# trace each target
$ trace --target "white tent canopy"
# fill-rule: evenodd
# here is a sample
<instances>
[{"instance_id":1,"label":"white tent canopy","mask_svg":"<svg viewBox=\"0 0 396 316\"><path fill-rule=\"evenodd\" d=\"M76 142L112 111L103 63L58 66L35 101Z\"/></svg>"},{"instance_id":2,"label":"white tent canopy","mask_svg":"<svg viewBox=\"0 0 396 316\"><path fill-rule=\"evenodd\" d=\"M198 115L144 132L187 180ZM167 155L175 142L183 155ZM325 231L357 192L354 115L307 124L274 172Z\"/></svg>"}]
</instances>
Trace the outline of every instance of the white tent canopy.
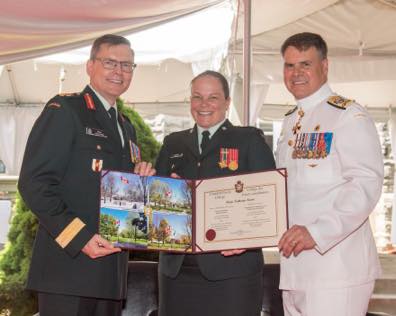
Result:
<instances>
[{"instance_id":1,"label":"white tent canopy","mask_svg":"<svg viewBox=\"0 0 396 316\"><path fill-rule=\"evenodd\" d=\"M7 162L7 171L17 174L24 142L18 141L22 134L38 112L34 106L42 106L52 96L60 92L80 91L87 82L84 63L88 56L88 48L80 48L91 43L92 39L104 33L114 32L129 34L136 53L137 68L131 87L123 96L126 101L133 104L144 116L159 113L187 116L189 112L188 100L189 92L189 83L194 73L207 68L218 69L227 51L227 69L234 88L234 103L241 107L242 48L241 39L242 34L243 0L152 0L148 1L130 0L99 0L54 2L50 0L21 1L3 0L0 4L0 66L0 146L0 157ZM378 118L383 119L387 115L389 106L396 105L396 39L394 35L396 11L392 0L306 0L297 4L294 0L252 0L252 39L251 112L250 123L255 124L257 118L272 120L281 118L287 107L295 103L293 98L284 88L282 82L282 60L278 49L286 37L296 32L311 31L321 33L329 45L330 81L335 91L347 97L355 99L364 105L378 109ZM38 57L78 47L70 61L63 55ZM231 112L233 121L241 121L241 108ZM149 37L159 29L162 35L156 40ZM238 19L231 21L237 11ZM27 123L22 121L22 117L27 117ZM19 131L10 134L14 128ZM215 40L208 40L216 35Z\"/></svg>"},{"instance_id":2,"label":"white tent canopy","mask_svg":"<svg viewBox=\"0 0 396 316\"><path fill-rule=\"evenodd\" d=\"M265 1L255 0L252 5L252 65L251 88L264 92L256 105L252 99L250 106L252 114L250 122L254 124L256 117L279 117L279 113L275 113L273 109L279 109L282 105L295 103L293 98L285 89L282 82L282 69L283 65L279 50L283 42L288 36L300 32L313 32L321 34L329 45L329 80L333 89L340 94L356 100L365 106L383 110L382 116L387 114L388 107L396 105L396 38L395 34L396 22L396 2L391 0L347 0L333 1L327 0L305 1L297 6L293 0L279 1L274 5L273 1ZM236 64L236 73L242 74L242 45L239 41L235 48L231 50L229 56L230 64Z\"/></svg>"},{"instance_id":3,"label":"white tent canopy","mask_svg":"<svg viewBox=\"0 0 396 316\"><path fill-rule=\"evenodd\" d=\"M298 4L293 0L252 0L252 86L266 86L267 93L262 103L279 105L294 104L294 99L282 86L282 61L278 49L286 37L300 31L320 32L329 44L330 80L338 92L356 100L367 106L385 108L396 103L396 89L391 89L396 78L396 39L394 35L396 11L394 0L307 0ZM6 0L0 3L0 65L8 64L0 73L0 104L32 104L45 102L50 96L61 91L78 91L86 81L84 65L89 50L80 49L74 55L81 56L70 63L61 55L61 60L53 59L54 65L45 65L50 59L37 59L10 65L11 61L47 54L90 43L96 36L105 32L132 32L183 16L190 22L199 15L190 14L219 4L239 1L191 0L158 0L144 1L116 0L102 1L98 0L82 1L66 0L60 3L49 0L32 1L26 0L16 1ZM190 33L182 37L184 26L177 26L172 29L162 28L161 41L157 42L148 37L149 32L140 33L132 39L139 65L131 88L124 97L129 102L184 102L188 94L188 83L193 75L193 66L200 66L196 71L206 68L218 68L224 53L224 43L205 41L207 37L219 29L227 41L231 34L231 19L218 21L215 16L197 22L199 28L192 28ZM240 8L236 31L230 44L229 71L234 77L242 73L242 47L241 43L243 6L241 0L233 9ZM195 42L202 46L200 51L188 51ZM148 67L141 67L142 62L154 64ZM122 30L114 27L124 22ZM208 15L212 11L206 10L203 14ZM179 48L174 43L182 44ZM178 59L170 61L166 58Z\"/></svg>"},{"instance_id":4,"label":"white tent canopy","mask_svg":"<svg viewBox=\"0 0 396 316\"><path fill-rule=\"evenodd\" d=\"M129 34L178 17L195 12L222 2L222 0L151 0L147 1L133 0L87 0L83 1L67 0L60 1L46 0L33 1L27 0L2 0L0 4L0 64L3 64L58 52L90 44L93 39L105 33Z\"/></svg>"}]
</instances>

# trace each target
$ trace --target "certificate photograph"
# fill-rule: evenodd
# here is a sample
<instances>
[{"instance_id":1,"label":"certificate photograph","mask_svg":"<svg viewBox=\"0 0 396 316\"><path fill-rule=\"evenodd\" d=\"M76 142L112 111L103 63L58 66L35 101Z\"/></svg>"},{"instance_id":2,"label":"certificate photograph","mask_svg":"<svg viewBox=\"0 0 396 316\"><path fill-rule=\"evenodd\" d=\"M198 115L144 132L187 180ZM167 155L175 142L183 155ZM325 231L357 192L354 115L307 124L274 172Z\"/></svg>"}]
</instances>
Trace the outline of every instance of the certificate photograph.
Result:
<instances>
[{"instance_id":1,"label":"certificate photograph","mask_svg":"<svg viewBox=\"0 0 396 316\"><path fill-rule=\"evenodd\" d=\"M99 231L102 236L118 247L128 249L180 251L187 252L191 251L192 233L192 194L190 185L186 180L158 177L144 177L131 173L112 171L102 171L101 190L100 222Z\"/></svg>"},{"instance_id":2,"label":"certificate photograph","mask_svg":"<svg viewBox=\"0 0 396 316\"><path fill-rule=\"evenodd\" d=\"M287 227L286 169L278 169L269 171L201 180L191 180L152 176L140 176L132 173L102 170L99 233L116 246L125 249L196 253L203 252L211 252L232 249L256 248L276 246L280 237Z\"/></svg>"}]
</instances>

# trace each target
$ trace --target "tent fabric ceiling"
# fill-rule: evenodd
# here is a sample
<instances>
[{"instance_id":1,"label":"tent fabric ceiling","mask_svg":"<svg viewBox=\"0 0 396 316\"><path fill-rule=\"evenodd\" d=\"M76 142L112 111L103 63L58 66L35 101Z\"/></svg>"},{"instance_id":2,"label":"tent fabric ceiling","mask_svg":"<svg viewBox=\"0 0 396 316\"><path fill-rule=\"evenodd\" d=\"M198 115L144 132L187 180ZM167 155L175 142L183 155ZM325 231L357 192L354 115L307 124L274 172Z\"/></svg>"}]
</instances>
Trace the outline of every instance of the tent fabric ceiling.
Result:
<instances>
[{"instance_id":1,"label":"tent fabric ceiling","mask_svg":"<svg viewBox=\"0 0 396 316\"><path fill-rule=\"evenodd\" d=\"M251 34L252 36L275 29L294 22L298 20L323 9L335 3L340 0L308 0L300 1L297 5L295 0L283 0L279 1L267 0L252 0L251 7ZM239 20L238 24L242 25L244 10L242 6L239 15ZM243 35L243 29L238 29L237 38L241 39Z\"/></svg>"},{"instance_id":2,"label":"tent fabric ceiling","mask_svg":"<svg viewBox=\"0 0 396 316\"><path fill-rule=\"evenodd\" d=\"M313 31L322 34L329 45L330 67L329 75L331 83L339 84L339 93L344 94L342 83L347 84L346 92L351 92L351 85L356 85L356 90L346 96L357 99L363 103L380 107L387 107L391 104L396 105L396 93L389 93L389 86L396 81L396 36L394 36L396 7L385 4L387 0L305 0L297 5L295 0L252 0L252 48L253 52L252 65L252 84L266 84L271 86L264 104L291 104L294 100L282 86L282 61L279 52L280 45L289 35L301 31ZM129 19L136 20L132 27L146 23L151 23L224 2L212 0L89 0L85 1L67 0L56 4L51 0L42 0L34 2L27 0L14 1L4 0L0 4L0 60L16 60L26 53L35 55L62 49L63 37L67 37L68 44L77 39L77 44L69 45L80 45L80 37L92 38L99 27L102 32L113 23L129 23ZM60 84L60 66L42 65L29 61L6 66L0 74L0 103L16 104L21 103L41 103L60 91L78 91L87 80L83 66L64 65L66 76ZM126 100L132 102L184 102L188 95L188 82L193 76L190 64L174 61L166 61L156 66L138 67L131 89L124 96ZM242 73L242 44L238 41L235 46L232 42L229 58L230 64L237 65L232 73ZM364 89L359 89L359 82L364 83L367 89L368 82L376 82L370 99L363 93ZM88 26L80 32L66 32L67 27L75 25ZM39 47L30 44L36 38L40 40L47 38L48 42ZM12 76L20 100L15 101L10 80ZM241 34L242 24L240 20L237 34ZM35 5L39 5L38 10L30 9ZM58 29L50 29L59 23ZM12 25L17 27L11 32ZM377 100L373 105L372 99ZM383 86L384 90L378 89Z\"/></svg>"},{"instance_id":3,"label":"tent fabric ceiling","mask_svg":"<svg viewBox=\"0 0 396 316\"><path fill-rule=\"evenodd\" d=\"M222 2L222 0L117 0L87 0L83 1L71 0L56 1L50 0L33 1L29 0L1 0L0 5L0 65L75 48L90 44L92 40L105 32L111 33L128 34L157 24L178 17L198 11Z\"/></svg>"},{"instance_id":4,"label":"tent fabric ceiling","mask_svg":"<svg viewBox=\"0 0 396 316\"><path fill-rule=\"evenodd\" d=\"M269 30L264 27L262 32L255 34L252 38L252 44L255 51L268 54L273 53L279 54L279 49L283 41L290 35L296 33L309 31L321 34L328 43L330 56L355 56L359 55L370 56L395 56L396 48L395 23L396 7L384 4L384 2L379 0L341 0L316 12L307 15L291 23Z\"/></svg>"},{"instance_id":5,"label":"tent fabric ceiling","mask_svg":"<svg viewBox=\"0 0 396 316\"><path fill-rule=\"evenodd\" d=\"M396 20L396 6L388 5L385 0L341 0L332 2L318 1L316 9L310 8L311 13L284 25L268 30L264 19L261 23L254 15L252 23L255 27L255 33L252 37L252 71L251 80L252 84L258 84L269 85L268 93L265 99L262 114L266 109L265 104L295 104L294 98L286 91L282 83L282 74L283 62L279 50L284 40L291 35L300 32L313 32L321 34L328 44L329 50L329 81L335 91L347 97L352 98L364 105L385 108L396 105L396 89L389 89L396 86L396 38L395 34ZM239 41L235 49L231 50L229 56L231 63L236 64L235 72L242 75L242 43ZM252 6L262 4L260 0L254 0ZM301 16L301 12L291 13L295 17ZM284 10L286 15L288 11L295 6L290 6L289 10ZM301 6L296 8L296 12L301 10ZM253 15L258 13L253 9Z\"/></svg>"}]
</instances>

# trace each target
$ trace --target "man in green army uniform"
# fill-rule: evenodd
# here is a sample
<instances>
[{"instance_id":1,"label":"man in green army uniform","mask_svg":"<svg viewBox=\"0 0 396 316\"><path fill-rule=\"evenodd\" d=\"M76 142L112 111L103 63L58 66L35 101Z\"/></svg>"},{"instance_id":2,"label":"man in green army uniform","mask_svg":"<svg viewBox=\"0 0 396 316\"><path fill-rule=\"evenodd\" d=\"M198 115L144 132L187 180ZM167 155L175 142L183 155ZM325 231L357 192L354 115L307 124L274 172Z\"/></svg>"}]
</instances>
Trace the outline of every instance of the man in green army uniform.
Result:
<instances>
[{"instance_id":1,"label":"man in green army uniform","mask_svg":"<svg viewBox=\"0 0 396 316\"><path fill-rule=\"evenodd\" d=\"M116 99L129 88L135 66L134 61L134 53L128 40L123 37L115 35L105 35L95 40L86 67L91 82L81 93L66 95L57 95L49 101L32 129L27 144L19 181L19 189L24 200L39 219L39 226L35 241L28 280L27 288L38 292L39 310L41 316L114 316L121 315L122 301L126 296L126 285L128 253L114 246L98 234L100 191L100 173L102 169L112 169L137 172L143 175L150 175L155 172L150 165L140 161L139 149L136 143L136 132L129 120L117 112Z\"/></svg>"}]
</instances>

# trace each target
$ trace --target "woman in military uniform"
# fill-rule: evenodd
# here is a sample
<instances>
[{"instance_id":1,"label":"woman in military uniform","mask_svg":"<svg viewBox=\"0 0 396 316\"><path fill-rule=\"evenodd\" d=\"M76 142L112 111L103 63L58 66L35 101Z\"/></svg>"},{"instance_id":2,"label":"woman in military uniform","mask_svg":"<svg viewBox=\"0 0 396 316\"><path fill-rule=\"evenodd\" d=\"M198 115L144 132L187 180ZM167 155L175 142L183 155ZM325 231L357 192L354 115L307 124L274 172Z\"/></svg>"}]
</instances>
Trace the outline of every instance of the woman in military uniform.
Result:
<instances>
[{"instance_id":1,"label":"woman in military uniform","mask_svg":"<svg viewBox=\"0 0 396 316\"><path fill-rule=\"evenodd\" d=\"M193 79L191 85L191 113L196 123L193 128L168 135L164 140L156 165L158 175L181 177L189 179L200 179L224 176L275 168L273 154L264 139L263 131L252 127L235 127L225 117L230 104L229 89L227 81L219 72L206 71ZM260 316L263 295L262 284L263 256L260 248L256 250L234 250L217 253L191 255L162 253L160 257L159 270L159 311L161 316L217 316L221 315L236 316Z\"/></svg>"}]
</instances>

